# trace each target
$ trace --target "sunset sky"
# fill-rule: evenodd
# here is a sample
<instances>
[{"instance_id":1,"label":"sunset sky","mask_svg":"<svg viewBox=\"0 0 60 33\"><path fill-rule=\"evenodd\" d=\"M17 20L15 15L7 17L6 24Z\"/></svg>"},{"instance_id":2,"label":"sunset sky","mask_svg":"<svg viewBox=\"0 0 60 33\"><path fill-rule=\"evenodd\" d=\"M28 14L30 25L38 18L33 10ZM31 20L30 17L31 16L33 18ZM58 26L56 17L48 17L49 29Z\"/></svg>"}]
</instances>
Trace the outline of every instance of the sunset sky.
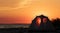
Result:
<instances>
[{"instance_id":1,"label":"sunset sky","mask_svg":"<svg viewBox=\"0 0 60 33\"><path fill-rule=\"evenodd\" d=\"M60 17L60 0L0 0L0 24L30 24L33 19L37 16L42 14L49 17L49 19L53 19L58 17L59 19Z\"/></svg>"}]
</instances>

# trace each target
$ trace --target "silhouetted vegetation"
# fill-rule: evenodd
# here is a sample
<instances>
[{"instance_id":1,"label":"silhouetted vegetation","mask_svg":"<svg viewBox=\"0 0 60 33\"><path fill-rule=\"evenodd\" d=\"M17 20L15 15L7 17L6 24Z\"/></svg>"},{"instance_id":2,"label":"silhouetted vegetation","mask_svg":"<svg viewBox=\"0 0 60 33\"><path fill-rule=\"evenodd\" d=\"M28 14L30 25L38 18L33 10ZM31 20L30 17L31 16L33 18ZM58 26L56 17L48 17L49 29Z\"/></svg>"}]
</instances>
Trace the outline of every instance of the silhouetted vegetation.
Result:
<instances>
[{"instance_id":1,"label":"silhouetted vegetation","mask_svg":"<svg viewBox=\"0 0 60 33\"><path fill-rule=\"evenodd\" d=\"M57 19L52 20L53 24L54 25L56 29L60 29L60 18L55 18Z\"/></svg>"}]
</instances>

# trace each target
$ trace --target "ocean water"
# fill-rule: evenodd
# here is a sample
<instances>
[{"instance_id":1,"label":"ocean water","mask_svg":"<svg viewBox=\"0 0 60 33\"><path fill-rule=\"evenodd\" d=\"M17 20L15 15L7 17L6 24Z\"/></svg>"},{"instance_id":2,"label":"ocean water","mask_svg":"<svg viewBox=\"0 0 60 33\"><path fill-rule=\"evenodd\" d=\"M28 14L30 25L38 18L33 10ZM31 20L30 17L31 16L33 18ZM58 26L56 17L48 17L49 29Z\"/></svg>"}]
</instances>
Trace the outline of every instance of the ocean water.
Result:
<instances>
[{"instance_id":1,"label":"ocean water","mask_svg":"<svg viewBox=\"0 0 60 33\"><path fill-rule=\"evenodd\" d=\"M29 28L30 24L0 24L0 28Z\"/></svg>"}]
</instances>

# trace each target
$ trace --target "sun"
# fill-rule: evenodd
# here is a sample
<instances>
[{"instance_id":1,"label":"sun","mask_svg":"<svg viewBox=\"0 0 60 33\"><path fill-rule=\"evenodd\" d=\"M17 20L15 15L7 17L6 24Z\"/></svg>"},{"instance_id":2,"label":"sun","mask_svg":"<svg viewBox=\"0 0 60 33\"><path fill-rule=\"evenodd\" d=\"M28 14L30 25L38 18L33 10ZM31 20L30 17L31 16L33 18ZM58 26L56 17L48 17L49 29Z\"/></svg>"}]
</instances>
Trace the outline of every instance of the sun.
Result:
<instances>
[{"instance_id":1,"label":"sun","mask_svg":"<svg viewBox=\"0 0 60 33\"><path fill-rule=\"evenodd\" d=\"M36 12L37 17L39 15L43 15L48 16L50 14L48 12L44 11L40 11Z\"/></svg>"}]
</instances>

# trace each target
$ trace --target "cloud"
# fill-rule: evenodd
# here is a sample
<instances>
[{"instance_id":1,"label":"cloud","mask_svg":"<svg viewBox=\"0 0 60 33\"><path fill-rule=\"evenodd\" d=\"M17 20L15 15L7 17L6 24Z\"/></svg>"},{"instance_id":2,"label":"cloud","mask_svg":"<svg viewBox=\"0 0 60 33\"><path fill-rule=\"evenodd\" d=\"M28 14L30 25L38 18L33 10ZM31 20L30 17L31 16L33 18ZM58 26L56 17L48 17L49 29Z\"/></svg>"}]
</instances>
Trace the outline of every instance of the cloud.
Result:
<instances>
[{"instance_id":1,"label":"cloud","mask_svg":"<svg viewBox=\"0 0 60 33\"><path fill-rule=\"evenodd\" d=\"M32 0L0 0L0 10L12 10L21 8L28 7L29 3L30 5Z\"/></svg>"},{"instance_id":2,"label":"cloud","mask_svg":"<svg viewBox=\"0 0 60 33\"><path fill-rule=\"evenodd\" d=\"M20 0L0 0L0 10L8 10L14 8L18 6L18 1Z\"/></svg>"}]
</instances>

